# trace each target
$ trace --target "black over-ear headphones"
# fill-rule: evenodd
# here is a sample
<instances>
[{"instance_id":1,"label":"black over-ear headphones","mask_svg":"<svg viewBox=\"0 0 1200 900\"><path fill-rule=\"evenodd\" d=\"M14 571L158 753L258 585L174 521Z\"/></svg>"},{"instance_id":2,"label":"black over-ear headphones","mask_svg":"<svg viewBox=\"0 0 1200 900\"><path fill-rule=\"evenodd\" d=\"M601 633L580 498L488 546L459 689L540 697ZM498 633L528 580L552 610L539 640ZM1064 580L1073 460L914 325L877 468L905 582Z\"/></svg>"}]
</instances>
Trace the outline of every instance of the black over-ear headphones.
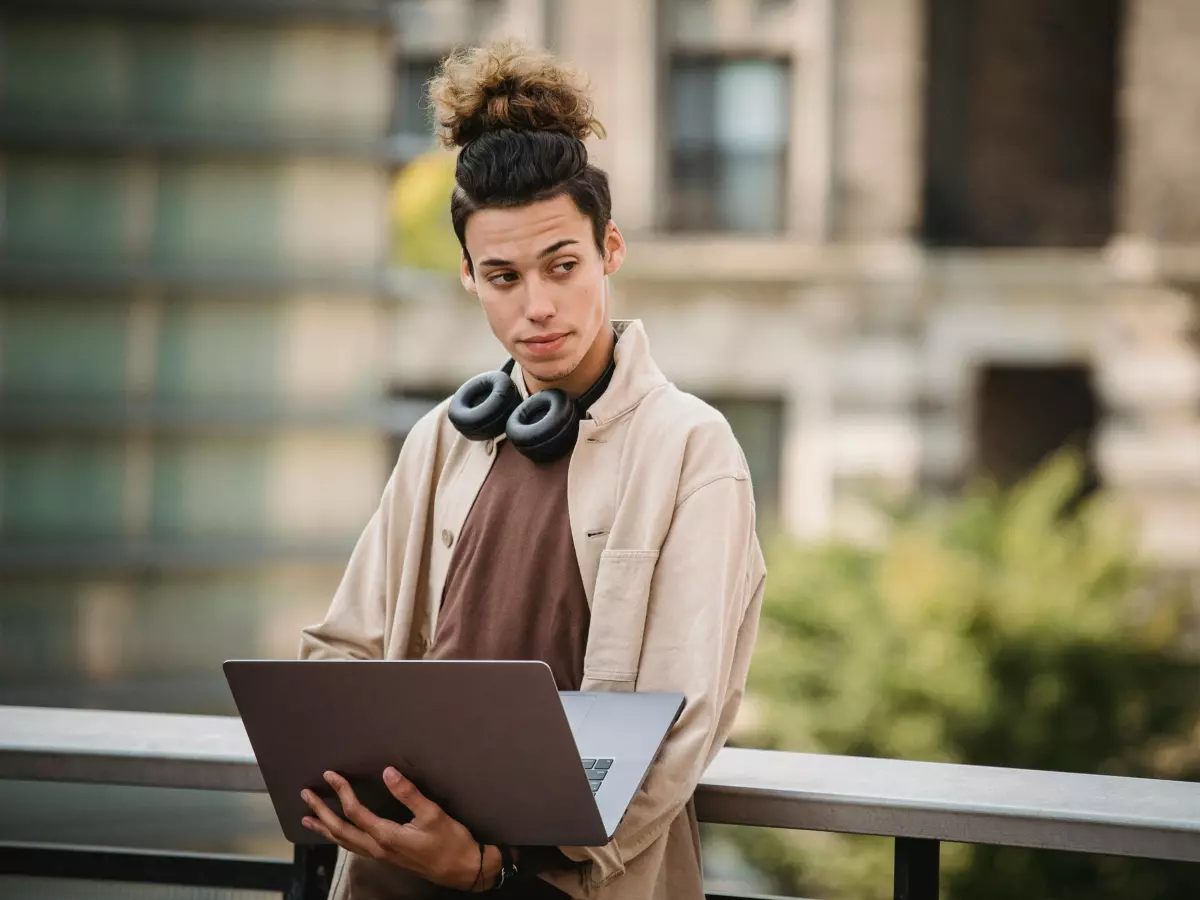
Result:
<instances>
[{"instance_id":1,"label":"black over-ear headphones","mask_svg":"<svg viewBox=\"0 0 1200 900\"><path fill-rule=\"evenodd\" d=\"M503 433L520 453L537 463L551 462L572 451L578 438L579 423L591 405L604 393L615 371L615 359L611 359L603 374L584 394L575 399L558 388L545 389L523 399L511 376L516 361L510 358L500 370L483 373L467 381L454 395L448 409L448 417L457 430L471 441L492 440Z\"/></svg>"}]
</instances>

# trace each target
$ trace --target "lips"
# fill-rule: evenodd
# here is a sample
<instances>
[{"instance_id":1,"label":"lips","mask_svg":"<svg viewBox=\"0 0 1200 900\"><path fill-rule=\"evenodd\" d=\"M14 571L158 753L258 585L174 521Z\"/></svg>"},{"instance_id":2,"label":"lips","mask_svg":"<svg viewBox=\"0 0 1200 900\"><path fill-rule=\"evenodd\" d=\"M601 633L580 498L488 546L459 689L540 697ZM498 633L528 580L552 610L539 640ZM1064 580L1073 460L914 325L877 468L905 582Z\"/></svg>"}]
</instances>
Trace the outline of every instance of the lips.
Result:
<instances>
[{"instance_id":1,"label":"lips","mask_svg":"<svg viewBox=\"0 0 1200 900\"><path fill-rule=\"evenodd\" d=\"M530 353L536 355L549 355L561 348L568 336L566 333L555 333L527 339L522 342Z\"/></svg>"}]
</instances>

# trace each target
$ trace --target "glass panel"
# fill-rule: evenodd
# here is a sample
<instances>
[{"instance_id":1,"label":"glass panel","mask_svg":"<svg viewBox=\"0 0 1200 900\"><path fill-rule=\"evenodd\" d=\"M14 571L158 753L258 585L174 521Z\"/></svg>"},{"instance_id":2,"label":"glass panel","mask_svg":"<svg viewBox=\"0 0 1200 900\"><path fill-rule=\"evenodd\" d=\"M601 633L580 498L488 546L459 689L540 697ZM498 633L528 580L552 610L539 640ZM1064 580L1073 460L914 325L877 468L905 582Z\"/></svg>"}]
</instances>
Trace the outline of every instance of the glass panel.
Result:
<instances>
[{"instance_id":1,"label":"glass panel","mask_svg":"<svg viewBox=\"0 0 1200 900\"><path fill-rule=\"evenodd\" d=\"M231 537L253 535L261 531L264 516L265 496L268 487L270 446L268 441L252 438L191 439L189 443L171 442L158 445L155 461L152 527L157 534Z\"/></svg>"},{"instance_id":2,"label":"glass panel","mask_svg":"<svg viewBox=\"0 0 1200 900\"><path fill-rule=\"evenodd\" d=\"M780 61L766 60L745 60L722 64L717 74L714 96L715 107L716 139L722 150L729 152L770 149L782 146L787 136L787 102L786 65Z\"/></svg>"},{"instance_id":3,"label":"glass panel","mask_svg":"<svg viewBox=\"0 0 1200 900\"><path fill-rule=\"evenodd\" d=\"M440 61L438 57L406 58L398 67L392 128L394 133L411 137L432 146L433 142L433 111L427 95L427 84L435 74Z\"/></svg>"},{"instance_id":4,"label":"glass panel","mask_svg":"<svg viewBox=\"0 0 1200 900\"><path fill-rule=\"evenodd\" d=\"M714 186L717 226L723 230L747 233L766 233L783 229L786 198L782 189L784 164L781 153L743 152L724 156Z\"/></svg>"},{"instance_id":5,"label":"glass panel","mask_svg":"<svg viewBox=\"0 0 1200 900\"><path fill-rule=\"evenodd\" d=\"M717 133L716 108L714 95L717 87L716 70L712 63L689 61L679 61L671 71L671 100L672 146L679 152L686 153L710 149L715 142Z\"/></svg>"},{"instance_id":6,"label":"glass panel","mask_svg":"<svg viewBox=\"0 0 1200 900\"><path fill-rule=\"evenodd\" d=\"M700 151L675 154L673 161L670 227L679 230L711 230L721 227L717 205L717 195L714 189L717 179L719 159L715 150L710 147Z\"/></svg>"},{"instance_id":7,"label":"glass panel","mask_svg":"<svg viewBox=\"0 0 1200 900\"><path fill-rule=\"evenodd\" d=\"M52 22L22 21L18 19L5 23L4 58L4 76L0 81L4 107L10 111L55 120L77 117L110 118L125 115L132 100L133 83L127 62L125 38L120 30L112 27L78 22L66 17Z\"/></svg>"},{"instance_id":8,"label":"glass panel","mask_svg":"<svg viewBox=\"0 0 1200 900\"><path fill-rule=\"evenodd\" d=\"M0 805L7 813L0 820L0 841L105 846L138 849L260 855L290 860L293 848L282 835L269 795L217 791L0 780ZM37 895L38 900L55 900L63 894L56 892ZM233 890L227 896L259 896ZM0 880L0 897L11 898ZM284 900L277 890L270 900ZM91 892L69 896L92 897ZM126 893L104 895L126 898ZM173 897L194 896L180 892Z\"/></svg>"},{"instance_id":9,"label":"glass panel","mask_svg":"<svg viewBox=\"0 0 1200 900\"><path fill-rule=\"evenodd\" d=\"M7 583L2 586L0 605L0 704L10 704L28 690L32 690L31 700L39 699L37 687L78 680L80 676L80 653L73 586L53 582Z\"/></svg>"},{"instance_id":10,"label":"glass panel","mask_svg":"<svg viewBox=\"0 0 1200 900\"><path fill-rule=\"evenodd\" d=\"M785 198L782 149L787 138L787 108L786 67L778 61L749 60L726 63L719 71L715 93L717 141L723 159L716 188L721 228L740 232L763 232L781 229L784 223L783 202Z\"/></svg>"},{"instance_id":11,"label":"glass panel","mask_svg":"<svg viewBox=\"0 0 1200 900\"><path fill-rule=\"evenodd\" d=\"M117 255L126 251L130 243L130 219L134 195L131 170L118 161L87 161L10 157L5 164L5 184L0 199L4 207L0 245L8 253L33 255L46 254L80 256Z\"/></svg>"},{"instance_id":12,"label":"glass panel","mask_svg":"<svg viewBox=\"0 0 1200 900\"><path fill-rule=\"evenodd\" d=\"M0 460L3 534L9 537L112 535L121 531L126 461L123 442L118 441L82 445L76 442L58 439L36 440L7 439Z\"/></svg>"},{"instance_id":13,"label":"glass panel","mask_svg":"<svg viewBox=\"0 0 1200 900\"><path fill-rule=\"evenodd\" d=\"M301 628L322 618L344 570L340 565L305 566L300 565L205 575L174 573L142 580L118 575L106 580L81 581L53 578L6 580L0 592L0 704L98 708L231 715L237 712L220 668L228 658L293 658L298 650Z\"/></svg>"},{"instance_id":14,"label":"glass panel","mask_svg":"<svg viewBox=\"0 0 1200 900\"><path fill-rule=\"evenodd\" d=\"M180 98L188 118L197 121L249 127L271 125L272 75L278 42L270 28L210 26L190 32L190 54L194 57L194 77L189 80L191 89Z\"/></svg>"},{"instance_id":15,"label":"glass panel","mask_svg":"<svg viewBox=\"0 0 1200 900\"><path fill-rule=\"evenodd\" d=\"M157 228L155 236L157 254L171 262L255 263L274 262L282 256L282 178L279 170L270 166L225 164L197 164L168 166L162 173L158 196Z\"/></svg>"},{"instance_id":16,"label":"glass panel","mask_svg":"<svg viewBox=\"0 0 1200 900\"><path fill-rule=\"evenodd\" d=\"M148 25L131 30L131 64L137 88L138 118L144 122L168 124L186 124L193 115L187 100L195 94L195 81L198 76L195 42L188 31L176 27L161 25Z\"/></svg>"},{"instance_id":17,"label":"glass panel","mask_svg":"<svg viewBox=\"0 0 1200 900\"><path fill-rule=\"evenodd\" d=\"M3 304L3 326L0 330L0 393L28 395L68 394L73 395L119 395L125 390L128 305L122 301L112 302L23 298Z\"/></svg>"},{"instance_id":18,"label":"glass panel","mask_svg":"<svg viewBox=\"0 0 1200 900\"><path fill-rule=\"evenodd\" d=\"M718 159L714 149L716 131L714 93L716 85L715 70L711 63L696 61L678 61L671 71L671 100L672 190L670 223L673 228L711 229L716 226L716 211L712 187L716 179Z\"/></svg>"},{"instance_id":19,"label":"glass panel","mask_svg":"<svg viewBox=\"0 0 1200 900\"><path fill-rule=\"evenodd\" d=\"M740 232L770 232L784 228L786 185L785 150L788 134L788 64L769 60L746 60L734 61L677 59L671 67L671 195L668 227L681 230L724 230Z\"/></svg>"},{"instance_id":20,"label":"glass panel","mask_svg":"<svg viewBox=\"0 0 1200 900\"><path fill-rule=\"evenodd\" d=\"M209 398L260 398L270 396L283 386L276 384L279 344L283 337L286 308L276 301L257 299L251 302L186 300L179 298L164 309L158 346L156 389L161 396Z\"/></svg>"}]
</instances>

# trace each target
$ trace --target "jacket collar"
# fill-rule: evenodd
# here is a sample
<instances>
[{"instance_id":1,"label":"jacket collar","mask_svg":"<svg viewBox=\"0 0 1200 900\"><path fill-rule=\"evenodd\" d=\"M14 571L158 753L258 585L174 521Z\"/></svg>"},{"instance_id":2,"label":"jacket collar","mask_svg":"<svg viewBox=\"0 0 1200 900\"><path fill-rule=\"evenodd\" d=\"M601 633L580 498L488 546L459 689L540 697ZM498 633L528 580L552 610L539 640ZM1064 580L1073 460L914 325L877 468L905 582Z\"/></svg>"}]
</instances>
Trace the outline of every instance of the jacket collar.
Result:
<instances>
[{"instance_id":1,"label":"jacket collar","mask_svg":"<svg viewBox=\"0 0 1200 900\"><path fill-rule=\"evenodd\" d=\"M619 319L610 321L617 337L614 353L615 370L608 388L592 405L587 417L602 425L619 417L638 405L650 392L667 383L667 379L655 363L650 353L649 339L640 319ZM529 397L522 369L516 365L512 377L522 397Z\"/></svg>"}]
</instances>

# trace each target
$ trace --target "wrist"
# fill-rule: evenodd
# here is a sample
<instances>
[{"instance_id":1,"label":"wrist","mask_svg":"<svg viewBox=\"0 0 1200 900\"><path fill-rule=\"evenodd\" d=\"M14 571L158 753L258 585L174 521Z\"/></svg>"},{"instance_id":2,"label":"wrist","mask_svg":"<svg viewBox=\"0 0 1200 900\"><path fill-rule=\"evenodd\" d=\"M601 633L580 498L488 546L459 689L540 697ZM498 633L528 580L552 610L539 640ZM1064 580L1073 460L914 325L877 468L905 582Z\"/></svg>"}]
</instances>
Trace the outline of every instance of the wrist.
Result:
<instances>
[{"instance_id":1,"label":"wrist","mask_svg":"<svg viewBox=\"0 0 1200 900\"><path fill-rule=\"evenodd\" d=\"M442 882L443 886L466 892L478 892L487 889L490 884L488 880L488 868L490 863L488 851L495 848L481 847L478 842L472 841L463 851L451 868Z\"/></svg>"},{"instance_id":2,"label":"wrist","mask_svg":"<svg viewBox=\"0 0 1200 900\"><path fill-rule=\"evenodd\" d=\"M482 877L476 890L487 891L495 887L499 877L502 865L502 857L499 847L494 845L485 845L483 857Z\"/></svg>"}]
</instances>

